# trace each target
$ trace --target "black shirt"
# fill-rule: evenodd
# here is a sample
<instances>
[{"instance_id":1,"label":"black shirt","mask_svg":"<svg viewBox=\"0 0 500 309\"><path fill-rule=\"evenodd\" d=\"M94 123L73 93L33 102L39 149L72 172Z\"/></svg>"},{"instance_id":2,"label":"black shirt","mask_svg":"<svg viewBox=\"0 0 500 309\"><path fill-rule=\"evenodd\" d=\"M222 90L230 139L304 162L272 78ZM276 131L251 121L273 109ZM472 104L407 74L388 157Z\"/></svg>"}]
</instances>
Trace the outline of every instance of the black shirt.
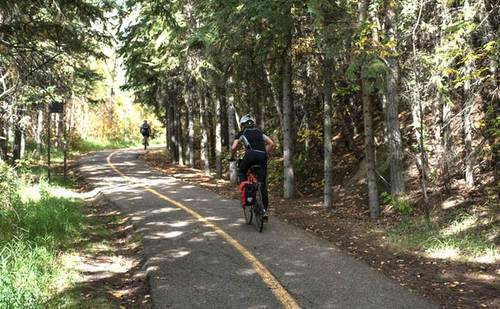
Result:
<instances>
[{"instance_id":1,"label":"black shirt","mask_svg":"<svg viewBox=\"0 0 500 309\"><path fill-rule=\"evenodd\" d=\"M241 131L236 135L235 139L240 140L244 144L247 149L262 151L266 151L265 148L265 138L268 138L260 129L256 128L248 128L242 131Z\"/></svg>"}]
</instances>

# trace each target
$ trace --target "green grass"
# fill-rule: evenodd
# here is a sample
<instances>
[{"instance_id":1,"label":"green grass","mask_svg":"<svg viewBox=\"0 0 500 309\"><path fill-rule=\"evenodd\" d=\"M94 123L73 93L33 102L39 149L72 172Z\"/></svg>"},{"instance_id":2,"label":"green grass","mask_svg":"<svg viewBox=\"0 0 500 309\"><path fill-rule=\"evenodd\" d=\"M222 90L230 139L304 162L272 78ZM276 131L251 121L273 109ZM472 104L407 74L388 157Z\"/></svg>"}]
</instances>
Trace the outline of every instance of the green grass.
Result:
<instances>
[{"instance_id":1,"label":"green grass","mask_svg":"<svg viewBox=\"0 0 500 309\"><path fill-rule=\"evenodd\" d=\"M80 292L82 287L74 280L74 271L68 269L62 265L61 258L68 254L85 252L89 254L96 250L107 250L111 252L113 248L106 240L111 235L102 222L90 222L85 216L82 210L84 202L76 193L70 190L75 184L71 178L64 179L62 175L53 174L50 185L45 181L47 170L44 165L45 157L38 158L28 150L28 157L18 162L15 170L0 160L0 309L15 308L113 308L113 303L105 294L92 298L92 305L86 304L89 300L81 297ZM122 141L80 140L69 152L69 158L91 151L141 146L139 141ZM52 149L51 158L54 165L60 167L63 157L62 150ZM102 238L97 244L88 239L90 234Z\"/></svg>"},{"instance_id":2,"label":"green grass","mask_svg":"<svg viewBox=\"0 0 500 309\"><path fill-rule=\"evenodd\" d=\"M88 222L82 211L83 201L72 192L62 187L48 184L42 180L39 184L29 184L27 175L18 175L0 161L0 171L3 177L0 181L3 202L0 206L0 308L45 308L47 303L58 293L56 287L61 286L69 275L65 269L59 264L58 255L70 249L84 234Z\"/></svg>"},{"instance_id":3,"label":"green grass","mask_svg":"<svg viewBox=\"0 0 500 309\"><path fill-rule=\"evenodd\" d=\"M135 147L140 147L143 141L139 139L135 140L107 140L95 138L82 139L78 138L77 140L69 142L68 149L68 156L69 158L93 151L97 151L109 149L117 149ZM41 156L36 155L36 145L32 143L28 143L26 146L26 161L46 160L47 150L44 145ZM52 144L51 151L51 162L55 164L63 162L64 157L64 153L62 149L57 148ZM164 139L156 139L150 140L150 145L158 145L164 143Z\"/></svg>"},{"instance_id":4,"label":"green grass","mask_svg":"<svg viewBox=\"0 0 500 309\"><path fill-rule=\"evenodd\" d=\"M108 140L92 139L86 139L88 140L83 140L71 151L75 151L79 153L86 153L91 151L95 151L109 149L115 149L133 147L137 147L141 145L141 141L137 140L133 141Z\"/></svg>"},{"instance_id":5,"label":"green grass","mask_svg":"<svg viewBox=\"0 0 500 309\"><path fill-rule=\"evenodd\" d=\"M0 308L41 308L51 297L53 286L58 274L58 269L54 252L48 248L26 240L15 238L7 242L0 243Z\"/></svg>"},{"instance_id":6,"label":"green grass","mask_svg":"<svg viewBox=\"0 0 500 309\"><path fill-rule=\"evenodd\" d=\"M498 235L498 227L493 220L483 219L479 218L474 214L461 213L459 212L438 224L427 225L425 220L406 220L389 230L389 241L397 247L404 250L419 251L430 257L455 260L476 261L492 263L498 260L500 256L500 251L494 242L495 235Z\"/></svg>"}]
</instances>

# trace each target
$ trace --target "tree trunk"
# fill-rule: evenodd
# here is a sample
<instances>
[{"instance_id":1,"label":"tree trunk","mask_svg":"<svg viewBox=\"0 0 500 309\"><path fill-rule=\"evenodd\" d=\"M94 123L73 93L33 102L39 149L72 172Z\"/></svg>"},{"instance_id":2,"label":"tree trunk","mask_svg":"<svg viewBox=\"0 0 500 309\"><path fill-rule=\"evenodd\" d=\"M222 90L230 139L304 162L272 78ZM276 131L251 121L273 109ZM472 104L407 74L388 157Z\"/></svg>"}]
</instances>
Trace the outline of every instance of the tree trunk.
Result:
<instances>
[{"instance_id":1,"label":"tree trunk","mask_svg":"<svg viewBox=\"0 0 500 309\"><path fill-rule=\"evenodd\" d=\"M266 95L264 94L263 94L261 103L259 106L259 110L260 120L258 124L261 130L265 130L266 124L266 112L267 104L266 106L267 100L268 100Z\"/></svg>"},{"instance_id":2,"label":"tree trunk","mask_svg":"<svg viewBox=\"0 0 500 309\"><path fill-rule=\"evenodd\" d=\"M222 149L227 148L232 141L229 137L229 133L227 114L227 101L225 89L222 89L221 100L220 118L221 124Z\"/></svg>"},{"instance_id":3,"label":"tree trunk","mask_svg":"<svg viewBox=\"0 0 500 309\"><path fill-rule=\"evenodd\" d=\"M359 97L359 95L350 95L348 98L348 103L346 106L347 112L349 115L353 130L353 135L356 136L362 132L363 130L363 126L362 121L357 121L358 109L358 104L357 104Z\"/></svg>"},{"instance_id":4,"label":"tree trunk","mask_svg":"<svg viewBox=\"0 0 500 309\"><path fill-rule=\"evenodd\" d=\"M439 141L438 148L439 146L439 157L441 180L447 192L449 193L451 189L450 184L450 154L451 122L451 110L447 99L443 93L439 93L439 101L440 105L438 111L440 112L439 117L439 122L440 126L436 132L437 141ZM444 47L447 43L446 38L446 30L451 21L449 10L446 3L441 3L441 17L440 46Z\"/></svg>"},{"instance_id":5,"label":"tree trunk","mask_svg":"<svg viewBox=\"0 0 500 309\"><path fill-rule=\"evenodd\" d=\"M332 191L333 180L332 147L332 128L331 124L332 110L332 60L327 59L324 68L324 131L323 136L324 134L324 206L331 209L333 206L333 189Z\"/></svg>"},{"instance_id":6,"label":"tree trunk","mask_svg":"<svg viewBox=\"0 0 500 309\"><path fill-rule=\"evenodd\" d=\"M71 94L71 97L69 101L69 129L70 131L74 129L75 127L75 120L74 122L75 114L75 97L73 91Z\"/></svg>"},{"instance_id":7,"label":"tree trunk","mask_svg":"<svg viewBox=\"0 0 500 309\"><path fill-rule=\"evenodd\" d=\"M182 120L181 105L180 107L178 103L176 103L175 116L175 125L176 133L177 149L178 159L179 165L183 166L185 161L185 158L183 140L182 123L181 118Z\"/></svg>"},{"instance_id":8,"label":"tree trunk","mask_svg":"<svg viewBox=\"0 0 500 309\"><path fill-rule=\"evenodd\" d=\"M204 92L200 90L200 113L199 118L200 116L201 139L201 143L200 147L201 155L202 168L207 175L210 174L209 157L209 151L207 125L205 110L206 108L206 97Z\"/></svg>"},{"instance_id":9,"label":"tree trunk","mask_svg":"<svg viewBox=\"0 0 500 309\"><path fill-rule=\"evenodd\" d=\"M269 88L272 94L273 101L281 123L283 116L283 112L281 106L281 102L279 96L279 92L276 88L271 79L271 75L270 70L269 70L265 67L264 66L264 71L268 85Z\"/></svg>"},{"instance_id":10,"label":"tree trunk","mask_svg":"<svg viewBox=\"0 0 500 309\"><path fill-rule=\"evenodd\" d=\"M362 80L362 94L363 108L364 124L365 146L365 154L367 165L367 175L368 197L370 213L370 217L374 220L379 217L379 207L378 192L376 178L376 164L375 160L374 137L373 124L372 99L369 90L370 86L366 80Z\"/></svg>"},{"instance_id":11,"label":"tree trunk","mask_svg":"<svg viewBox=\"0 0 500 309\"><path fill-rule=\"evenodd\" d=\"M163 86L159 85L157 89L157 97L160 101L160 105L164 106L165 112L164 120L165 130L165 135L166 149L165 149L168 154L172 163L176 159L172 150L173 149L171 140L172 134L172 120L171 111L168 96L165 89L160 88Z\"/></svg>"},{"instance_id":12,"label":"tree trunk","mask_svg":"<svg viewBox=\"0 0 500 309\"><path fill-rule=\"evenodd\" d=\"M8 139L6 125L7 122L2 111L2 113L0 113L0 159L4 160L5 162L7 159L7 153L8 155L7 149Z\"/></svg>"},{"instance_id":13,"label":"tree trunk","mask_svg":"<svg viewBox=\"0 0 500 309\"><path fill-rule=\"evenodd\" d=\"M389 41L393 43L389 49L390 56L387 59L388 68L386 84L386 96L387 100L386 115L386 122L389 151L390 170L391 180L391 194L397 199L400 195L404 194L405 189L404 178L403 155L402 146L402 139L400 129L398 108L399 104L398 92L399 70L397 54L396 28L397 10L396 5L398 1L388 1L386 8L386 30Z\"/></svg>"},{"instance_id":14,"label":"tree trunk","mask_svg":"<svg viewBox=\"0 0 500 309\"><path fill-rule=\"evenodd\" d=\"M236 135L235 128L235 120L234 101L234 97L231 93L228 97L227 111L226 115L228 119L227 118L228 127L229 151L231 151L231 146L234 139ZM229 163L229 176L231 184L236 184L237 182L238 173L236 163L235 161Z\"/></svg>"},{"instance_id":15,"label":"tree trunk","mask_svg":"<svg viewBox=\"0 0 500 309\"><path fill-rule=\"evenodd\" d=\"M191 167L195 166L194 165L194 138L195 132L194 134L193 112L193 100L192 96L188 96L186 104L187 105L186 118L186 123L188 136L187 147L187 155L188 165Z\"/></svg>"},{"instance_id":16,"label":"tree trunk","mask_svg":"<svg viewBox=\"0 0 500 309\"><path fill-rule=\"evenodd\" d=\"M451 142L450 144L451 134L451 110L449 105L446 99L441 95L442 104L441 117L441 129L442 135L441 144L441 165L443 181L445 187L448 192L451 190L450 183L450 155L451 148L450 150Z\"/></svg>"},{"instance_id":17,"label":"tree trunk","mask_svg":"<svg viewBox=\"0 0 500 309\"><path fill-rule=\"evenodd\" d=\"M465 100L464 105L464 110L462 114L463 129L464 139L464 154L465 176L465 184L467 188L471 188L474 186L473 167L473 160L472 137L472 130L471 115L474 95L470 93L470 81L466 80L464 84Z\"/></svg>"},{"instance_id":18,"label":"tree trunk","mask_svg":"<svg viewBox=\"0 0 500 309\"><path fill-rule=\"evenodd\" d=\"M43 144L43 125L44 115L43 108L39 108L37 112L37 122L35 139L36 145L36 152L38 156L41 156L42 152Z\"/></svg>"},{"instance_id":19,"label":"tree trunk","mask_svg":"<svg viewBox=\"0 0 500 309\"><path fill-rule=\"evenodd\" d=\"M62 121L61 114L57 113L55 113L56 134L56 146L59 150L62 149Z\"/></svg>"},{"instance_id":20,"label":"tree trunk","mask_svg":"<svg viewBox=\"0 0 500 309\"><path fill-rule=\"evenodd\" d=\"M359 159L359 152L354 141L354 129L353 124L346 107L349 103L348 102L348 97L343 96L341 100L341 104L336 104L335 108L339 117L340 117L342 129L342 134L344 138L346 148L354 154Z\"/></svg>"},{"instance_id":21,"label":"tree trunk","mask_svg":"<svg viewBox=\"0 0 500 309\"><path fill-rule=\"evenodd\" d=\"M228 120L228 137L230 142L229 143L229 151L230 149L233 141L236 135L235 128L235 120L234 101L234 97L231 93L228 98L227 114Z\"/></svg>"},{"instance_id":22,"label":"tree trunk","mask_svg":"<svg viewBox=\"0 0 500 309\"><path fill-rule=\"evenodd\" d=\"M12 162L15 164L18 159L19 161L22 157L22 146L23 134L21 126L19 120L20 122L20 113L18 113L18 117L17 121L15 125L14 136L13 153Z\"/></svg>"},{"instance_id":23,"label":"tree trunk","mask_svg":"<svg viewBox=\"0 0 500 309\"><path fill-rule=\"evenodd\" d=\"M418 40L417 32L422 14L423 9L423 5L421 1L419 1L419 10L417 20L413 28L412 35L412 46L414 66L413 69L413 77L415 81L415 84L412 91L413 100L412 105L412 118L415 137L418 147L418 153L416 156L416 164L420 174L420 184L424 198L424 211L427 222L430 223L430 208L428 199L427 188L428 160L427 153L425 147L424 124L424 112L423 103L420 96L421 87L420 80L420 62L418 58L416 46L417 38Z\"/></svg>"},{"instance_id":24,"label":"tree trunk","mask_svg":"<svg viewBox=\"0 0 500 309\"><path fill-rule=\"evenodd\" d=\"M293 157L293 152L292 127L293 123L292 118L292 97L291 93L292 77L291 78L292 70L292 61L290 53L290 45L284 53L283 88L283 122L282 120L283 128L283 145L284 183L284 198L294 198L294 182Z\"/></svg>"},{"instance_id":25,"label":"tree trunk","mask_svg":"<svg viewBox=\"0 0 500 309\"><path fill-rule=\"evenodd\" d=\"M358 2L358 10L359 14L358 17L358 24L357 26L358 28L362 26L362 25L365 21L367 17L368 8L368 4L369 0L361 0L359 1Z\"/></svg>"},{"instance_id":26,"label":"tree trunk","mask_svg":"<svg viewBox=\"0 0 500 309\"><path fill-rule=\"evenodd\" d=\"M215 165L216 178L222 178L222 128L221 124L222 122L222 116L221 97L217 90L214 95L215 105L215 160Z\"/></svg>"},{"instance_id":27,"label":"tree trunk","mask_svg":"<svg viewBox=\"0 0 500 309\"><path fill-rule=\"evenodd\" d=\"M175 164L179 164L178 142L177 137L177 131L178 124L176 112L176 104L174 95L170 92L169 97L168 109L169 115L168 114L169 121L170 151L172 160Z\"/></svg>"},{"instance_id":28,"label":"tree trunk","mask_svg":"<svg viewBox=\"0 0 500 309\"><path fill-rule=\"evenodd\" d=\"M474 163L472 145L472 129L471 116L473 105L473 100L475 99L475 95L471 91L471 83L469 75L472 73L474 64L472 59L468 59L465 63L464 99L464 104L462 117L464 144L464 159L465 181L466 188L471 188L474 186L473 167ZM470 10L469 0L464 1L464 13L466 22L470 22L473 16L467 11ZM471 53L472 51L469 45L466 53ZM470 38L467 37L466 44L469 44Z\"/></svg>"}]
</instances>

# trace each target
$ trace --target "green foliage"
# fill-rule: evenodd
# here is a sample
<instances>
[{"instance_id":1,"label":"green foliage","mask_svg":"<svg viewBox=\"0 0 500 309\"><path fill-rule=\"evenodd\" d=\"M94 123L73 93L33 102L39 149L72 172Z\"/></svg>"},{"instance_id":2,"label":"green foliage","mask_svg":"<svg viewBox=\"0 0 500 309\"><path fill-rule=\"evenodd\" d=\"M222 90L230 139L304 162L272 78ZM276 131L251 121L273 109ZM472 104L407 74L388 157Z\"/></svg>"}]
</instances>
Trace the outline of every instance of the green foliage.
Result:
<instances>
[{"instance_id":1,"label":"green foliage","mask_svg":"<svg viewBox=\"0 0 500 309\"><path fill-rule=\"evenodd\" d=\"M404 195L402 195L397 198L393 197L390 193L386 192L381 193L381 198L384 204L385 204L392 209L403 215L408 215L412 213L413 212L413 208L408 197Z\"/></svg>"},{"instance_id":2,"label":"green foliage","mask_svg":"<svg viewBox=\"0 0 500 309\"><path fill-rule=\"evenodd\" d=\"M20 204L20 195L18 190L20 183L20 181L14 169L12 168L2 160L0 158L0 200L3 202L0 205L0 220L4 213L13 209Z\"/></svg>"},{"instance_id":3,"label":"green foliage","mask_svg":"<svg viewBox=\"0 0 500 309\"><path fill-rule=\"evenodd\" d=\"M90 83L96 77L91 74L80 74L86 70L86 62L90 55L96 57L102 56L100 49L102 44L108 42L109 38L105 31L105 12L110 11L114 6L114 1L102 1L78 0L72 1L60 0L50 1L44 0L34 1L21 0L11 3L1 2L0 9L4 18L0 32L3 41L1 45L3 57L0 58L0 68L7 73L4 77L7 85L20 82L22 86L15 94L16 100L10 100L25 105L42 104L63 98L68 94L68 90L83 91L82 87L73 87L82 81L88 79Z\"/></svg>"},{"instance_id":4,"label":"green foliage","mask_svg":"<svg viewBox=\"0 0 500 309\"><path fill-rule=\"evenodd\" d=\"M70 193L62 188L51 186L42 180L39 184L32 184L26 181L32 177L18 173L4 163L0 161L0 196L2 200L2 205L0 209L0 308L41 308L45 307L46 302L53 298L56 292L56 280L62 276L65 271L56 261L56 257L60 250L67 249L80 238L85 225L86 220L81 211L82 200L64 195Z\"/></svg>"}]
</instances>

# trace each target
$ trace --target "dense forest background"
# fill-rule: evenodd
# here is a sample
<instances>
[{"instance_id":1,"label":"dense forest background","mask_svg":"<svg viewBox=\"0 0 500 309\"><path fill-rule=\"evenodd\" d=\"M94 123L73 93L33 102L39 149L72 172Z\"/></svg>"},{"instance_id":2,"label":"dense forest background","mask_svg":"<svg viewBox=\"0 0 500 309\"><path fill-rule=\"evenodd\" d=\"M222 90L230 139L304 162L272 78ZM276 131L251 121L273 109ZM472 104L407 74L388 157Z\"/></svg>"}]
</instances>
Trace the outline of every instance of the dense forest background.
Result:
<instances>
[{"instance_id":1,"label":"dense forest background","mask_svg":"<svg viewBox=\"0 0 500 309\"><path fill-rule=\"evenodd\" d=\"M365 183L363 194L373 220L379 217L381 201L401 213L420 212L429 220L436 201L457 192L482 194L494 199L498 196L499 142L499 4L494 1L215 1L131 1L113 2L60 1L53 8L44 1L21 1L1 7L1 87L0 149L2 160L15 162L25 155L26 136L33 153L41 153L47 138L48 104L65 102L65 114L52 114L54 143L60 148L66 145L61 135L67 130L72 147L88 139L129 140L137 138L136 128L142 119L157 116L156 130L164 125L169 156L173 162L200 168L221 178L225 175L229 143L239 127L238 117L249 112L256 116L259 127L279 143L271 164L270 183L286 198L323 193L325 207L332 208L340 201L336 192L357 179Z\"/></svg>"},{"instance_id":2,"label":"dense forest background","mask_svg":"<svg viewBox=\"0 0 500 309\"><path fill-rule=\"evenodd\" d=\"M347 172L360 172L366 180L366 195L372 219L379 216L379 200L381 194L402 212L409 211L416 205L429 218L434 205L428 199L458 190L469 190L498 183L499 115L498 61L499 57L499 5L494 1L333 1L322 0L300 1L127 1L127 18L133 15L135 21L123 26L120 35L124 43L120 50L127 69L127 89L133 91L139 101L153 107L159 117L166 117L169 154L175 162L214 171L221 178L230 140L238 128L238 117L249 112L256 116L258 125L279 143L278 163L281 175L272 175L271 182L282 184L279 189L286 198L324 190L324 207L335 207L335 195L331 188L345 184Z\"/></svg>"},{"instance_id":3,"label":"dense forest background","mask_svg":"<svg viewBox=\"0 0 500 309\"><path fill-rule=\"evenodd\" d=\"M46 153L48 131L49 105L63 102L65 113L50 113L52 139L51 144L61 150L65 145L64 133L68 135L67 147L74 150L86 143L108 141L130 141L139 139L138 129L143 119L151 117L151 112L138 105L134 105L132 95L118 88L124 81L124 75L116 49L117 42L114 21L117 14L117 5L112 1L55 1L17 1L13 3L3 3L0 8L0 69L1 79L0 110L0 157L5 161L15 162L20 159L37 158Z\"/></svg>"},{"instance_id":4,"label":"dense forest background","mask_svg":"<svg viewBox=\"0 0 500 309\"><path fill-rule=\"evenodd\" d=\"M410 283L440 297L443 304L491 305L497 298L492 283L498 274L499 249L500 151L500 2L496 0L238 0L20 0L0 2L0 278L0 309L4 303L12 307L45 306L57 293L57 271L64 271L58 258L80 237L85 238L89 230L80 207L84 201L60 196L52 186L69 184L46 181L47 143L55 147L59 162L63 149L78 154L97 149L130 146L140 141L139 126L145 118L153 124L155 142L167 142L160 159L173 165L198 168L206 179L219 184L228 178L229 144L239 128L238 118L249 112L256 116L258 126L278 144L269 160L269 183L273 197L271 208L286 219L290 211L300 212L300 220L314 216L315 227L303 226L308 230L331 229L325 235L338 235L346 250L365 253L367 262L385 264L387 256L395 259L383 270L398 280L404 277L396 266L404 261L393 252L406 252L411 269L423 273L405 273ZM64 113L50 113L50 104L64 103ZM449 278L437 274L450 267ZM468 282L470 289L466 289L454 279Z\"/></svg>"}]
</instances>

